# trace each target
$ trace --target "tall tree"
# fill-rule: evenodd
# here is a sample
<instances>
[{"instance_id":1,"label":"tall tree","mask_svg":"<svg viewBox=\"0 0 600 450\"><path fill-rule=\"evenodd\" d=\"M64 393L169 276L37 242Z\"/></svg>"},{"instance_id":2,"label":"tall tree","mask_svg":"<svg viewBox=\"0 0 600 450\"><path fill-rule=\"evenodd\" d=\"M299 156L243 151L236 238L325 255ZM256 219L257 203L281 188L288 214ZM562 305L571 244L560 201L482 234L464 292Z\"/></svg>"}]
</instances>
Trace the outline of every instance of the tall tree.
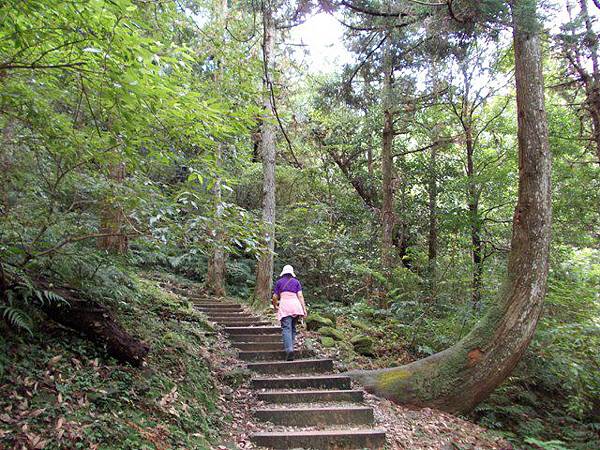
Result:
<instances>
[{"instance_id":1,"label":"tall tree","mask_svg":"<svg viewBox=\"0 0 600 450\"><path fill-rule=\"evenodd\" d=\"M262 5L263 36L262 45L263 73L263 114L261 118L259 151L262 158L263 172L262 203L262 218L266 251L261 255L257 265L256 284L254 294L254 300L265 304L270 296L273 279L273 261L275 238L275 173L276 151L276 121L274 103L273 78L275 63L275 44L276 28L274 14L274 6L272 0L263 0Z\"/></svg>"},{"instance_id":2,"label":"tall tree","mask_svg":"<svg viewBox=\"0 0 600 450\"><path fill-rule=\"evenodd\" d=\"M215 221L214 222L214 240L211 257L210 256L206 279L206 286L210 292L218 296L225 296L224 280L226 272L226 257L223 225L222 183L221 174L217 173L213 189L213 197ZM224 45L226 41L225 36L228 7L228 0L221 0L216 3L217 26L223 30L222 38ZM216 150L215 159L217 170L223 169L223 160L224 142L218 142ZM224 66L223 57L217 58L218 64L215 74L215 82L217 86L222 82Z\"/></svg>"},{"instance_id":3,"label":"tall tree","mask_svg":"<svg viewBox=\"0 0 600 450\"><path fill-rule=\"evenodd\" d=\"M393 64L391 44L391 30L387 30L383 45L383 83L382 94L383 116L382 145L381 161L382 175L382 192L381 227L382 231L381 246L381 259L382 267L385 273L393 267L394 254L393 237L395 222L394 206L393 169L394 120L392 91L393 85Z\"/></svg>"},{"instance_id":4,"label":"tall tree","mask_svg":"<svg viewBox=\"0 0 600 450\"><path fill-rule=\"evenodd\" d=\"M518 199L513 218L512 238L506 279L498 302L494 303L470 333L450 348L426 358L401 367L380 370L352 372L353 376L364 384L369 390L402 403L431 406L453 412L467 412L490 394L512 371L519 361L533 336L542 308L546 290L551 223L551 197L550 193L551 161L549 149L547 120L545 110L541 52L536 15L536 0L514 0L512 10L518 125L518 145L519 179Z\"/></svg>"},{"instance_id":5,"label":"tall tree","mask_svg":"<svg viewBox=\"0 0 600 450\"><path fill-rule=\"evenodd\" d=\"M459 80L449 92L449 103L451 111L457 120L464 143L465 199L467 210L467 220L470 238L470 251L472 264L471 287L471 304L478 309L481 305L484 265L486 257L484 244L485 220L482 216L481 207L483 184L480 180L483 170L490 163L478 164L482 159L481 136L493 126L498 116L503 112L504 108L490 118L482 119L483 112L489 100L499 87L499 80L490 68L483 67L483 63L488 62L492 65L497 56L490 52L485 36L465 43L454 51L458 66L457 71L460 75Z\"/></svg>"},{"instance_id":6,"label":"tall tree","mask_svg":"<svg viewBox=\"0 0 600 450\"><path fill-rule=\"evenodd\" d=\"M346 24L348 28L348 36L352 43L352 49L360 57L357 67L347 69L346 83L349 88L360 71L365 82L362 91L366 91L369 84L369 75L380 87L378 98L372 100L380 105L382 120L378 133L381 137L381 210L379 211L381 228L380 248L381 268L387 274L398 259L406 266L411 266L407 254L409 239L409 224L404 215L406 195L406 185L402 185L400 206L401 212L398 218L395 209L395 188L396 180L394 158L394 141L397 134L395 125L402 107L398 104L401 97L403 104L414 101L409 94L411 82L406 76L396 77L397 73L407 66L407 62L417 45L410 39L415 36L408 30L416 21L412 18L415 14L411 5L402 6L401 11L394 11L390 2L384 2L385 11L377 11L370 6L366 7L352 2L345 2L341 4L351 12L350 23ZM372 173L372 161L367 153L367 170ZM360 101L352 98L353 103Z\"/></svg>"},{"instance_id":7,"label":"tall tree","mask_svg":"<svg viewBox=\"0 0 600 450\"><path fill-rule=\"evenodd\" d=\"M430 293L432 300L436 298L437 276L438 236L438 154L440 127L434 125L433 136L434 141L430 149L428 166L429 176L427 189L428 195L428 235L427 239L428 245L428 273L430 285Z\"/></svg>"},{"instance_id":8,"label":"tall tree","mask_svg":"<svg viewBox=\"0 0 600 450\"><path fill-rule=\"evenodd\" d=\"M460 113L456 112L464 133L466 160L465 170L467 179L466 198L468 210L468 218L471 238L472 274L471 290L472 304L475 308L480 307L483 267L483 254L481 221L479 215L479 200L480 192L475 179L476 174L474 160L475 144L474 117L477 107L482 105L483 101L478 92L472 93L474 70L471 68L475 65L471 59L465 57L460 63L460 69L462 76L463 90Z\"/></svg>"}]
</instances>

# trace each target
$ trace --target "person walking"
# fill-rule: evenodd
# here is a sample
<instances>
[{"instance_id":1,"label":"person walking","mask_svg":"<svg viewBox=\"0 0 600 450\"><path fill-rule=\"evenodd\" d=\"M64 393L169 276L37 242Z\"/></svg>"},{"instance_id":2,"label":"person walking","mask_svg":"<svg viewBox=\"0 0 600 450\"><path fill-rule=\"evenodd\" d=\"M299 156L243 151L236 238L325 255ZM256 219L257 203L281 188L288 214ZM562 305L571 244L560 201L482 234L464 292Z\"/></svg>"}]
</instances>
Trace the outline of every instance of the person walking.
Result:
<instances>
[{"instance_id":1,"label":"person walking","mask_svg":"<svg viewBox=\"0 0 600 450\"><path fill-rule=\"evenodd\" d=\"M275 285L272 300L273 305L277 312L277 319L281 322L283 345L287 361L294 361L294 344L298 319L307 315L307 311L302 291L302 287L295 274L294 269L291 265L285 265Z\"/></svg>"}]
</instances>

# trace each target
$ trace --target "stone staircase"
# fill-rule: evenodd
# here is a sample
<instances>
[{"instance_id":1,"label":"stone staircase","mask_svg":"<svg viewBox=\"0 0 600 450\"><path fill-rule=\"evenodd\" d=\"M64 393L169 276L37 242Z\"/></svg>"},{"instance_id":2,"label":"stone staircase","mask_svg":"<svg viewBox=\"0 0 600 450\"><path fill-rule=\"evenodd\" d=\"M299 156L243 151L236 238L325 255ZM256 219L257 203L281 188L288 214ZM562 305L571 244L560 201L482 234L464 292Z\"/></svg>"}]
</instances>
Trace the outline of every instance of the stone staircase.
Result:
<instances>
[{"instance_id":1,"label":"stone staircase","mask_svg":"<svg viewBox=\"0 0 600 450\"><path fill-rule=\"evenodd\" d=\"M266 431L254 433L251 438L254 444L260 447L279 449L383 449L385 445L385 430L374 428L373 408L363 405L364 395L362 390L352 389L350 377L333 373L333 360L316 357L305 349L296 349L294 361L284 361L280 327L245 312L241 305L228 301L205 300L195 303L198 309L208 315L210 320L222 326L234 346L239 349L239 356L256 375L251 379L251 386L256 392L256 397L267 406L257 407L254 411L255 420L264 424Z\"/></svg>"}]
</instances>

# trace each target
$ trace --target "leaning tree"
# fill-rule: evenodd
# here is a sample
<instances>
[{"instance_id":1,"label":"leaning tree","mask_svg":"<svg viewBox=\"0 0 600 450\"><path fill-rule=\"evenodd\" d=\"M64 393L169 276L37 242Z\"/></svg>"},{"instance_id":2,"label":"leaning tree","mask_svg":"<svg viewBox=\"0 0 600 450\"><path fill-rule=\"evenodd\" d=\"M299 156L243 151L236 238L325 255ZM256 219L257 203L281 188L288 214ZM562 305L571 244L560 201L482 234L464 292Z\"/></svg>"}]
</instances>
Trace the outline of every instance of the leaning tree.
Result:
<instances>
[{"instance_id":1,"label":"leaning tree","mask_svg":"<svg viewBox=\"0 0 600 450\"><path fill-rule=\"evenodd\" d=\"M446 350L404 366L382 370L350 372L353 377L363 383L369 391L402 403L431 406L455 413L467 412L490 394L515 368L532 338L541 312L547 284L548 260L551 226L551 191L550 186L551 164L544 96L540 46L536 16L536 0L514 0L510 2L512 17L518 122L518 146L519 178L518 199L513 218L511 249L508 260L508 271L498 299L468 335Z\"/></svg>"}]
</instances>

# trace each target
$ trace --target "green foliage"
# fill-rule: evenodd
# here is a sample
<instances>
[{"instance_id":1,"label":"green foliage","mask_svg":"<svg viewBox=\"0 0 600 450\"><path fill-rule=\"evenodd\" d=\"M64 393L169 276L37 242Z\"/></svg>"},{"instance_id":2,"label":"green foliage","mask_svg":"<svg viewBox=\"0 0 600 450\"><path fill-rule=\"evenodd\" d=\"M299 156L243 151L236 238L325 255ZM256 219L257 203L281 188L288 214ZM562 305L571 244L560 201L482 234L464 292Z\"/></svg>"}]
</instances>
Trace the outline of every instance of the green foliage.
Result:
<instances>
[{"instance_id":1,"label":"green foliage","mask_svg":"<svg viewBox=\"0 0 600 450\"><path fill-rule=\"evenodd\" d=\"M8 321L8 324L15 328L25 330L31 334L32 334L32 329L31 320L24 310L18 308L11 305L0 305L0 313L4 320Z\"/></svg>"},{"instance_id":2,"label":"green foliage","mask_svg":"<svg viewBox=\"0 0 600 450\"><path fill-rule=\"evenodd\" d=\"M260 98L263 68L254 51L261 38L245 3L230 4L226 28L214 3L195 0L183 2L7 0L0 5L0 259L2 291L0 302L0 369L13 378L44 377L46 361L62 350L69 356L58 363L70 382L57 387L66 399L79 401L84 391L89 404L79 414L59 405L47 412L52 421L66 414L71 422L85 424L74 445L99 443L108 436L126 448L149 447L162 439L159 424L168 423L166 446L208 447L214 403L209 373L197 353L210 328L188 302L137 276L135 270L170 270L169 283L176 283L180 275L203 281L215 244L226 252L228 293L248 298L254 286L256 259L264 250L261 225L262 165L254 147L262 117ZM516 117L511 75L514 64L511 48L493 39L507 19L506 2L489 1L477 5L455 4L456 21L438 20L447 10L414 4L404 5L416 21L391 31L395 83L388 99L381 93L382 46L373 48L389 19L342 12L349 23L369 25L369 38L357 28L345 40L352 52L364 53L359 70L347 66L339 75L306 77L283 73L298 65L285 54L275 77L278 110L294 155L279 136L277 171L276 273L284 264L293 263L303 284L305 297L324 346L336 346L348 363L385 368L444 350L463 336L494 301L504 276L518 176ZM517 446L538 448L597 447L600 347L598 294L600 281L597 228L600 191L598 166L592 159L582 89L574 89L561 52L574 43L585 44L584 22L578 15L546 52L547 104L553 166L552 182L554 215L551 272L546 307L532 343L516 373L473 416L488 427L503 430ZM38 312L45 303L63 301L53 293L53 286L69 287L114 309L128 328L152 343L151 370L132 373L83 341L60 333L46 345L39 333L48 326ZM389 99L394 106L394 268L383 270L380 261L382 108ZM473 254L472 230L477 225L482 243L482 305L472 305ZM470 103L474 136L473 174L466 176L465 117ZM110 237L126 241L128 253L119 255L102 241ZM154 409L178 396L186 400L174 412ZM428 237L434 223L437 236L435 261L430 260ZM234 371L223 378L238 387L246 375ZM359 334L362 345L355 349L343 339ZM460 64L477 79L467 87ZM467 199L476 200L477 212L470 212ZM437 189L436 205L430 204L433 186ZM494 24L491 37L481 25ZM169 320L185 315L193 322ZM104 372L92 363L102 358Z\"/></svg>"},{"instance_id":3,"label":"green foliage","mask_svg":"<svg viewBox=\"0 0 600 450\"><path fill-rule=\"evenodd\" d=\"M203 40L194 19L172 3L159 8L126 0L114 1L88 0L76 4L66 1L5 2L0 8L0 68L2 75L0 94L0 127L3 143L1 184L3 203L0 218L2 263L12 270L11 283L25 283L28 271L70 282L103 277L94 271L111 259L94 249L95 239L104 233L118 232L130 235L130 244L140 249L137 262L167 265L192 275L203 273L202 262L214 241L211 189L217 176L223 179L223 189L231 191L228 175L246 159L248 144L244 141L254 123L257 110L248 92L254 88L252 76L240 84L238 76L257 63L253 58L239 58L246 51L241 44L215 48L215 42ZM259 251L255 219L236 205L224 202L221 209L227 236L227 252ZM230 67L217 87L213 82L215 67L210 63L216 51ZM219 142L225 142L227 167L218 167L214 157ZM214 24L209 20L205 26L209 34ZM119 167L125 173L120 178L114 174ZM18 320L13 309L11 318Z\"/></svg>"},{"instance_id":4,"label":"green foliage","mask_svg":"<svg viewBox=\"0 0 600 450\"><path fill-rule=\"evenodd\" d=\"M210 448L222 418L217 411L214 384L208 361L199 356L202 347L208 345L211 339L205 332L200 313L193 314L185 301L158 288L155 281L141 279L132 281L134 295L116 309L117 317L133 334L149 343L152 349L145 368L138 370L119 364L100 348L78 335L61 328L48 327L44 334L33 329L33 336L26 341L12 341L8 350L1 339L0 366L4 366L0 391L0 403L2 410L16 400L19 389L27 389L30 393L27 412L44 409L43 418L25 414L3 424L3 429L12 430L2 441L10 446L27 436L21 429L26 423L28 432L44 437L47 448L59 448L71 444L80 449L119 441L119 448L150 448L155 446L197 448ZM183 312L198 321L192 322L169 318Z\"/></svg>"},{"instance_id":5,"label":"green foliage","mask_svg":"<svg viewBox=\"0 0 600 450\"><path fill-rule=\"evenodd\" d=\"M3 292L4 303L0 304L0 317L9 325L15 329L27 331L32 336L33 325L30 313L31 306L35 305L43 307L44 305L52 303L67 302L64 298L54 292L47 290L39 290L30 285L21 285Z\"/></svg>"},{"instance_id":6,"label":"green foliage","mask_svg":"<svg viewBox=\"0 0 600 450\"><path fill-rule=\"evenodd\" d=\"M528 444L532 444L541 449L546 450L568 450L568 447L565 447L563 442L559 440L545 441L541 441L537 439L531 438L526 438L524 442Z\"/></svg>"},{"instance_id":7,"label":"green foliage","mask_svg":"<svg viewBox=\"0 0 600 450\"><path fill-rule=\"evenodd\" d=\"M599 313L597 301L600 269L598 251L589 249L575 250L565 247L560 247L556 250L553 268L549 281L546 311L539 325L527 355L508 384L493 394L489 401L478 407L475 414L483 423L492 428L516 430L516 434L511 437L516 443L522 440L542 448L558 448L551 445L562 445L566 448L590 449L600 444L594 431L595 413L600 387L600 376L597 369L600 363L600 358L596 350L600 344L600 330L597 319ZM523 417L531 418L524 422Z\"/></svg>"}]
</instances>

